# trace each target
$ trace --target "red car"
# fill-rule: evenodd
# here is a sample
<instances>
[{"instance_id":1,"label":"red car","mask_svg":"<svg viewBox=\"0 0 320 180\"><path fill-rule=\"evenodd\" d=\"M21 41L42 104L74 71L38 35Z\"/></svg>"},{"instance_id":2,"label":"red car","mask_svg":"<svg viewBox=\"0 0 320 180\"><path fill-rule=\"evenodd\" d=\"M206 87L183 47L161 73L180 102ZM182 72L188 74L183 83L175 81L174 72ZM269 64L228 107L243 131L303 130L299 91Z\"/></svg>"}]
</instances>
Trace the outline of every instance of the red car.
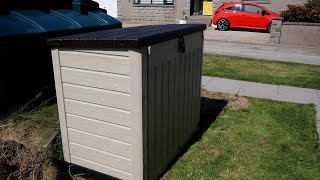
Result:
<instances>
[{"instance_id":1,"label":"red car","mask_svg":"<svg viewBox=\"0 0 320 180\"><path fill-rule=\"evenodd\" d=\"M240 28L251 29L266 30L270 33L272 18L276 17L280 17L280 14L271 11L257 4L249 2L223 2L223 5L218 8L215 12L212 22L220 30L226 30L230 28Z\"/></svg>"}]
</instances>

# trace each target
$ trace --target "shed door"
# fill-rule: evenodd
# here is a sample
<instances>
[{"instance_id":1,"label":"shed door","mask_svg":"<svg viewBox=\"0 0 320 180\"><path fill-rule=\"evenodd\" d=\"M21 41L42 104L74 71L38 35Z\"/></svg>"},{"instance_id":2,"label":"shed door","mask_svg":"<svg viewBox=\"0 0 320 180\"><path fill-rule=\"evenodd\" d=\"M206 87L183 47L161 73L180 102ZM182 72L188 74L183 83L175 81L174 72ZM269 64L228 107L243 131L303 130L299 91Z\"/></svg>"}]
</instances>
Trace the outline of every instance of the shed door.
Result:
<instances>
[{"instance_id":1,"label":"shed door","mask_svg":"<svg viewBox=\"0 0 320 180\"><path fill-rule=\"evenodd\" d=\"M117 0L94 0L99 3L99 7L103 9L106 9L108 14L109 15L113 17L117 17Z\"/></svg>"},{"instance_id":2,"label":"shed door","mask_svg":"<svg viewBox=\"0 0 320 180\"><path fill-rule=\"evenodd\" d=\"M181 147L189 138L192 133L196 128L200 117L200 85L201 75L202 53L202 47L203 41L202 32L184 36L186 52L182 54L179 50L179 38L151 46L150 50L150 54L148 58L147 99L147 116L144 125L145 133L146 151L145 155L147 160L147 179L156 179L178 153Z\"/></svg>"}]
</instances>

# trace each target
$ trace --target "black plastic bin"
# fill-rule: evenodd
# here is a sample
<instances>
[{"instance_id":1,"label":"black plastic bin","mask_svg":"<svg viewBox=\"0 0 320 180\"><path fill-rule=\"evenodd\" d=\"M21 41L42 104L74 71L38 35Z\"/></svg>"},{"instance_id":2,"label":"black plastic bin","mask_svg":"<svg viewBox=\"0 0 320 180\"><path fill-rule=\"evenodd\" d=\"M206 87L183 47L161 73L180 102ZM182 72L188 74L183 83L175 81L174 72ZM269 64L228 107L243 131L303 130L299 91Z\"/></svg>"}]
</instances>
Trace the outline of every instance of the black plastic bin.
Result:
<instances>
[{"instance_id":1,"label":"black plastic bin","mask_svg":"<svg viewBox=\"0 0 320 180\"><path fill-rule=\"evenodd\" d=\"M0 7L0 52L1 56L0 61L0 115L3 115L10 111L21 107L29 102L33 102L41 103L55 96L54 83L50 50L46 44L47 39L64 35L69 35L78 33L122 27L122 23L107 14L105 10L99 8L98 3L88 0L86 1L54 0L32 0L21 3L20 1L9 0L1 2Z\"/></svg>"}]
</instances>

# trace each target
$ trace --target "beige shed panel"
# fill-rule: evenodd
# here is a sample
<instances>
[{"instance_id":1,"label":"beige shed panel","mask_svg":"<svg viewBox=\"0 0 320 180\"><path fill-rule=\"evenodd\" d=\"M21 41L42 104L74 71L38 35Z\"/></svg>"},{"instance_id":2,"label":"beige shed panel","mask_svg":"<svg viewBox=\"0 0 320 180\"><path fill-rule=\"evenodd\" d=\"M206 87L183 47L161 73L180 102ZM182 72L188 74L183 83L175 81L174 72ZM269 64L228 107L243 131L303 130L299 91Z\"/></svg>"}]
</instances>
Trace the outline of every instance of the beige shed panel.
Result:
<instances>
[{"instance_id":1,"label":"beige shed panel","mask_svg":"<svg viewBox=\"0 0 320 180\"><path fill-rule=\"evenodd\" d=\"M141 118L137 122L132 112L142 112L141 106L133 105L130 103L133 99L135 104L142 104L141 93L136 93L135 87L142 81L141 74L132 74L136 72L130 69L134 66L135 61L129 61L127 56L119 56L118 52L114 56L101 53L93 53L70 50L53 50L54 69L56 81L57 96L59 103L59 112L62 135L65 160L112 176L124 179L133 179L133 170L137 164L137 160L133 165L133 160L136 156L132 147L138 146L137 139L142 142L142 134L138 139L134 125L141 123ZM141 159L141 165L137 167L142 168L142 158ZM137 96L140 102L136 102Z\"/></svg>"}]
</instances>

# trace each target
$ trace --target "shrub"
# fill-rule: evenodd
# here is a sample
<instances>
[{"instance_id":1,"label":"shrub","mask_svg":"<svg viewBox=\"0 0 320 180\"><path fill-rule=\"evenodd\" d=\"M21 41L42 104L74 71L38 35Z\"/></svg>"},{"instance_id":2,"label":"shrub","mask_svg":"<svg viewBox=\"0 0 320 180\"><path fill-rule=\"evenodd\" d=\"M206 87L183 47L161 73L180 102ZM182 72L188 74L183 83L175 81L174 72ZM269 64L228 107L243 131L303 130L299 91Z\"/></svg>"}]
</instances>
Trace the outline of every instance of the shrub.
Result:
<instances>
[{"instance_id":1,"label":"shrub","mask_svg":"<svg viewBox=\"0 0 320 180\"><path fill-rule=\"evenodd\" d=\"M309 0L308 3L307 3L303 5L288 5L288 10L282 12L281 15L284 19L285 21L296 22L310 22L315 23L320 22L320 0L312 0L314 1Z\"/></svg>"}]
</instances>

